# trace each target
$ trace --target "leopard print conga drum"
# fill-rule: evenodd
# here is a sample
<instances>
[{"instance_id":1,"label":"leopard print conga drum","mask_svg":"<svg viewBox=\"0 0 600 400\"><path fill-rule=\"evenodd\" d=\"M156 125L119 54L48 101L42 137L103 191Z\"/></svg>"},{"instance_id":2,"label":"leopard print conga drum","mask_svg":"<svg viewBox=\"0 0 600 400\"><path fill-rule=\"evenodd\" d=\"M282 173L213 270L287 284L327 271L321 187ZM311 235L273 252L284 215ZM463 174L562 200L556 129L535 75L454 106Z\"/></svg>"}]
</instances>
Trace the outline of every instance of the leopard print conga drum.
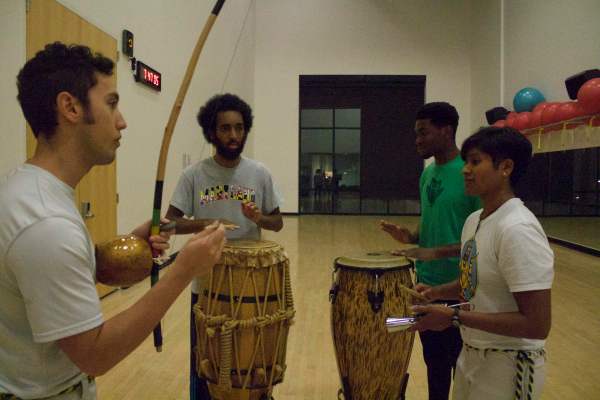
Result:
<instances>
[{"instance_id":1,"label":"leopard print conga drum","mask_svg":"<svg viewBox=\"0 0 600 400\"><path fill-rule=\"evenodd\" d=\"M333 285L330 293L332 333L342 388L337 396L346 400L392 400L403 399L408 377L407 370L413 345L414 333L405 331L389 333L385 326L386 316L406 316L411 314L409 307L414 303L409 289L413 287L411 273L412 263L404 257L392 255L388 252L374 252L336 258L334 265Z\"/></svg>"},{"instance_id":2,"label":"leopard print conga drum","mask_svg":"<svg viewBox=\"0 0 600 400\"><path fill-rule=\"evenodd\" d=\"M197 369L201 377L207 380L211 397L220 400L255 400L270 399L274 385L282 382L286 366L285 362L288 331L294 314L289 272L289 260L282 247L271 241L229 241L223 250L221 260L213 269L202 288L199 301L194 307L195 320L197 331Z\"/></svg>"}]
</instances>

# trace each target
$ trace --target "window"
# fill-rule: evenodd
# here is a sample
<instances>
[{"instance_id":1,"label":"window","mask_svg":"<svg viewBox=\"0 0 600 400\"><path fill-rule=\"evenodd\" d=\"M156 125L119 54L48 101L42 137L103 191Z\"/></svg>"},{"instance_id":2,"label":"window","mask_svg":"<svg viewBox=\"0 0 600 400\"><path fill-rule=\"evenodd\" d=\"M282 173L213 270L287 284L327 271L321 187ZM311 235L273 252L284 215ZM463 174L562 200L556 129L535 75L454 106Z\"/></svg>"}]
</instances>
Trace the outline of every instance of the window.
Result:
<instances>
[{"instance_id":1,"label":"window","mask_svg":"<svg viewBox=\"0 0 600 400\"><path fill-rule=\"evenodd\" d=\"M301 213L359 213L360 206L360 109L301 109L300 144L301 153L300 160L300 207Z\"/></svg>"},{"instance_id":2,"label":"window","mask_svg":"<svg viewBox=\"0 0 600 400\"><path fill-rule=\"evenodd\" d=\"M417 156L414 146L414 115L424 101L425 76L300 76L300 153L299 202L301 214L323 213L330 214L416 214L420 212L418 197L418 181L424 162Z\"/></svg>"}]
</instances>

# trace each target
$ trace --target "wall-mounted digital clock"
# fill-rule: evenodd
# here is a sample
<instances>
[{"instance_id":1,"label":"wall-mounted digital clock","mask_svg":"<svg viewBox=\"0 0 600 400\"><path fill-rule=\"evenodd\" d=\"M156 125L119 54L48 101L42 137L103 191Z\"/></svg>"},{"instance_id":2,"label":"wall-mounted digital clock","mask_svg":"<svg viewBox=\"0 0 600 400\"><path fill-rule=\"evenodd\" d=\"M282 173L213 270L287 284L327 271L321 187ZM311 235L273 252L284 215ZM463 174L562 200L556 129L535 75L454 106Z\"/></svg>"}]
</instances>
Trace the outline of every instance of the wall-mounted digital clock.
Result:
<instances>
[{"instance_id":1,"label":"wall-mounted digital clock","mask_svg":"<svg viewBox=\"0 0 600 400\"><path fill-rule=\"evenodd\" d=\"M136 64L135 80L150 87L155 90L161 91L162 79L162 74L154 69L143 63L138 60Z\"/></svg>"}]
</instances>

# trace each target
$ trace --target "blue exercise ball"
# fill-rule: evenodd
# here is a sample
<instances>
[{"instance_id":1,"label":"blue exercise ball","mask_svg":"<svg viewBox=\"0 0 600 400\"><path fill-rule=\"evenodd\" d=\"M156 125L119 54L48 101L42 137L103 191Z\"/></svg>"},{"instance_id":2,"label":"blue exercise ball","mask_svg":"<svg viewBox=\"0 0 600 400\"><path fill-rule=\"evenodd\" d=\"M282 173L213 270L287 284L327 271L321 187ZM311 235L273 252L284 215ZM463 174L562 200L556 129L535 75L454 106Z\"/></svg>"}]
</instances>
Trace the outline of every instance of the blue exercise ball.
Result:
<instances>
[{"instance_id":1,"label":"blue exercise ball","mask_svg":"<svg viewBox=\"0 0 600 400\"><path fill-rule=\"evenodd\" d=\"M539 103L545 101L545 97L543 95L538 89L530 87L526 87L518 91L515 95L513 101L514 111L519 112L532 111L535 106Z\"/></svg>"}]
</instances>

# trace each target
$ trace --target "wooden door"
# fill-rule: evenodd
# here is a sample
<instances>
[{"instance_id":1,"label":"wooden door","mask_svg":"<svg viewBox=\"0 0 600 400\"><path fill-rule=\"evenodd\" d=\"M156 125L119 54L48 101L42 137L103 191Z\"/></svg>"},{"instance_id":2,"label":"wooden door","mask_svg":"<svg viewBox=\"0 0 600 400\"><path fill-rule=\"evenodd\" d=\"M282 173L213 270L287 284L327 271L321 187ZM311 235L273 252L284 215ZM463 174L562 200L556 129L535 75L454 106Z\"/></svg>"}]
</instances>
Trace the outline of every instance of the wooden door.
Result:
<instances>
[{"instance_id":1,"label":"wooden door","mask_svg":"<svg viewBox=\"0 0 600 400\"><path fill-rule=\"evenodd\" d=\"M30 0L27 7L27 59L31 58L48 43L60 41L66 44L76 43L89 46L93 51L98 52L111 59L116 63L117 53L117 43L115 39L54 0ZM95 243L110 239L116 235L116 205L117 201L116 186L116 161L109 165L94 167L79 184L76 189L76 197L77 205L80 210L87 209L84 205L89 204L89 211L84 213L84 219L92 238ZM35 151L36 141L29 126L27 126L27 158L31 157ZM97 288L101 297L110 292L114 289L98 284ZM116 86L116 67L112 77Z\"/></svg>"}]
</instances>

